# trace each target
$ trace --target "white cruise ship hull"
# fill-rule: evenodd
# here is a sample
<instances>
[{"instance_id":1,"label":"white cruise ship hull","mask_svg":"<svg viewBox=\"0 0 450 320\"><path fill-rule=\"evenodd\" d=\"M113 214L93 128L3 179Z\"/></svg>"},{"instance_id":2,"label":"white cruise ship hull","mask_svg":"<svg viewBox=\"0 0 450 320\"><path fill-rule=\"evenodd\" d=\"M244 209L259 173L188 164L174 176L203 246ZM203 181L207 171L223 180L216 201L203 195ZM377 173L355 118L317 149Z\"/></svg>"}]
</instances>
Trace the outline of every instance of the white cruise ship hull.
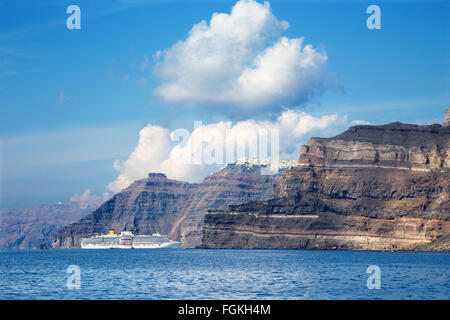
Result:
<instances>
[{"instance_id":1,"label":"white cruise ship hull","mask_svg":"<svg viewBox=\"0 0 450 320\"><path fill-rule=\"evenodd\" d=\"M133 244L132 248L133 247L135 249L148 249L167 248L176 248L180 246L182 244L179 242L173 242L169 243L153 244Z\"/></svg>"},{"instance_id":2,"label":"white cruise ship hull","mask_svg":"<svg viewBox=\"0 0 450 320\"><path fill-rule=\"evenodd\" d=\"M115 234L113 229L110 229L111 233L106 235L99 235L88 238L83 238L81 242L81 248L84 249L148 249L171 248L175 248L180 246L182 242L173 241L166 236L156 233L152 235L133 235L130 231L125 231L118 235Z\"/></svg>"},{"instance_id":3,"label":"white cruise ship hull","mask_svg":"<svg viewBox=\"0 0 450 320\"><path fill-rule=\"evenodd\" d=\"M112 245L106 244L82 244L81 247L83 249L150 249L171 248L176 248L180 246L182 244L179 242L170 242L172 243L150 244L142 244L124 245L116 244Z\"/></svg>"}]
</instances>

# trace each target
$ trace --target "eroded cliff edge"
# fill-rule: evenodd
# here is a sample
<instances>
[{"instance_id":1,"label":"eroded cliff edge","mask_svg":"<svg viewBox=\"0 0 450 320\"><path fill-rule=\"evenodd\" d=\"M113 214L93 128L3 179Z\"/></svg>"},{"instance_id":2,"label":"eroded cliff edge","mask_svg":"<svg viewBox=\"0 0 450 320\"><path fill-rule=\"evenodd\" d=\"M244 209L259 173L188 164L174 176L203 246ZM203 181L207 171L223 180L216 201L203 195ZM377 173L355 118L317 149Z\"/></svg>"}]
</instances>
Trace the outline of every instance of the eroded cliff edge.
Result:
<instances>
[{"instance_id":1,"label":"eroded cliff edge","mask_svg":"<svg viewBox=\"0 0 450 320\"><path fill-rule=\"evenodd\" d=\"M356 126L333 138L312 138L301 149L298 165L284 173L280 182L275 185L273 199L232 206L226 211L211 211L206 214L203 226L202 248L265 248L288 249L340 249L363 250L427 250L450 251L450 185L450 128L445 124L426 126L395 123L379 126Z\"/></svg>"}]
</instances>

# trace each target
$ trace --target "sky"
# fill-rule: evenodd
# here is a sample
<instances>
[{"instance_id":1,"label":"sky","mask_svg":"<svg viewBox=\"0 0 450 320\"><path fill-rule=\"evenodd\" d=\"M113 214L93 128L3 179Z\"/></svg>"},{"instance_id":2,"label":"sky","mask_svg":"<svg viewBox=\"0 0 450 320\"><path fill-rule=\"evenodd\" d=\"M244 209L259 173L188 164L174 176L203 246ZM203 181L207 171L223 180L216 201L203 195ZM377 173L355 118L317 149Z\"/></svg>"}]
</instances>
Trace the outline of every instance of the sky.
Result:
<instances>
[{"instance_id":1,"label":"sky","mask_svg":"<svg viewBox=\"0 0 450 320\"><path fill-rule=\"evenodd\" d=\"M69 200L84 195L107 198L151 171L165 172L170 178L197 182L224 164L219 162L193 163L192 154L205 147L216 150L222 135L237 143L255 132L278 132L280 159L297 159L300 146L313 136L333 136L355 124L383 124L396 121L421 124L441 123L445 109L450 105L450 5L448 1L268 1L165 1L161 0L65 1L19 1L0 1L0 208L23 207ZM81 28L69 30L65 24L70 15L65 10L74 3L81 9ZM366 7L377 4L381 12L381 29L368 29ZM181 144L173 139L180 132L192 134Z\"/></svg>"}]
</instances>

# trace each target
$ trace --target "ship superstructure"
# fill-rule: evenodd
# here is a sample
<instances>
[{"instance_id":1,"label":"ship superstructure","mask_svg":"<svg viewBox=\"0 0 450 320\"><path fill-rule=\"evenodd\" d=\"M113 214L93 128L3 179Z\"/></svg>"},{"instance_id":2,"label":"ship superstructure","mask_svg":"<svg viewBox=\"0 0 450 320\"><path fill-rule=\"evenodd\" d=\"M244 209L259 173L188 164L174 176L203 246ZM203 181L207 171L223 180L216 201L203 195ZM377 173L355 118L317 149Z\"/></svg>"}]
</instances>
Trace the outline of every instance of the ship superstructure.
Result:
<instances>
[{"instance_id":1,"label":"ship superstructure","mask_svg":"<svg viewBox=\"0 0 450 320\"><path fill-rule=\"evenodd\" d=\"M124 231L119 234L116 234L114 229L111 229L108 234L95 236L88 238L83 238L81 242L81 249L112 249L116 248L121 249L145 249L168 248L176 248L181 244L180 242L172 241L168 236L157 233L150 235L135 235L129 231Z\"/></svg>"}]
</instances>

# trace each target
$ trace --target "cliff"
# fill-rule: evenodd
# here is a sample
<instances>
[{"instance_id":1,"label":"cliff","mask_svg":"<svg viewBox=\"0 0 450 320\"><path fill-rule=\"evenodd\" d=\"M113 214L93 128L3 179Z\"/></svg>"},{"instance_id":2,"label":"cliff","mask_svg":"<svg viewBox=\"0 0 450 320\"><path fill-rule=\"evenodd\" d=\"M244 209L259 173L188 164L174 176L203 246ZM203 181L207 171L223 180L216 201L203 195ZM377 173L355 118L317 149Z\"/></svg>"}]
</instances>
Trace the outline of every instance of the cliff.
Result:
<instances>
[{"instance_id":1,"label":"cliff","mask_svg":"<svg viewBox=\"0 0 450 320\"><path fill-rule=\"evenodd\" d=\"M53 237L57 231L64 226L74 222L87 215L97 208L102 202L92 201L82 204L72 201L70 202L61 202L53 204L37 206L28 208L17 208L0 210L0 249L36 249L49 247Z\"/></svg>"},{"instance_id":2,"label":"cliff","mask_svg":"<svg viewBox=\"0 0 450 320\"><path fill-rule=\"evenodd\" d=\"M273 195L273 186L281 177L281 172L286 168L293 165L286 161L280 168L280 174L266 175L261 174L261 169L267 167L267 164L257 163L247 160L227 165L217 172L207 177L200 184L193 184L169 179L163 174L151 172L147 178L137 181L107 201L91 214L80 220L59 230L52 240L52 248L66 248L79 247L82 238L105 233L112 227L118 231L130 231L136 234L151 234L157 232L168 234L172 240L182 241L182 247L194 247L201 244L203 219L207 210L224 210L231 204L239 204L255 200L270 199Z\"/></svg>"},{"instance_id":3,"label":"cliff","mask_svg":"<svg viewBox=\"0 0 450 320\"><path fill-rule=\"evenodd\" d=\"M438 125L424 126L392 123L380 126L356 126L333 138L312 138L301 149L298 165L286 172L274 188L274 198L264 201L254 201L246 204L230 206L226 211L211 211L204 218L202 248L346 249L361 250L450 250L450 216L450 127Z\"/></svg>"}]
</instances>

